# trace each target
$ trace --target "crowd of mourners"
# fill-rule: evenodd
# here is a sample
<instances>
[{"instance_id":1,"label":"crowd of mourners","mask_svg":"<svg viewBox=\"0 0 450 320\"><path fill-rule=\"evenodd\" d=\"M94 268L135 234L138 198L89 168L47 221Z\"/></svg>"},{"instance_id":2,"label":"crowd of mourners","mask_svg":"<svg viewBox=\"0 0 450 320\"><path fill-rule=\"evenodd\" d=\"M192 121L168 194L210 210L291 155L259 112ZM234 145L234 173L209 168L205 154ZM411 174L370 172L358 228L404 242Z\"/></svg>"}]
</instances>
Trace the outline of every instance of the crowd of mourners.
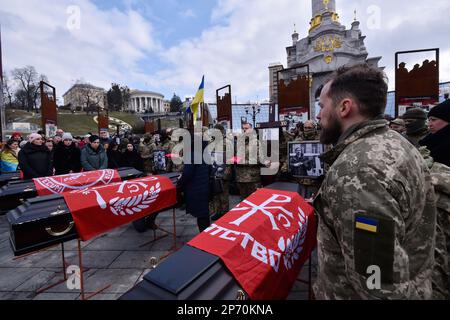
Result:
<instances>
[{"instance_id":1,"label":"crowd of mourners","mask_svg":"<svg viewBox=\"0 0 450 320\"><path fill-rule=\"evenodd\" d=\"M3 147L1 151L1 173L7 173L21 171L24 179L29 179L50 176L105 169L116 169L122 167L131 167L147 173L155 173L159 170L154 170L148 148L151 144L153 150L164 150L164 145L168 137L166 134L145 135L141 137L128 133L111 137L108 131L101 131L99 136L94 134L88 134L83 137L75 136L58 128L55 136L48 137L41 131L24 136L17 132L13 134Z\"/></svg>"}]
</instances>

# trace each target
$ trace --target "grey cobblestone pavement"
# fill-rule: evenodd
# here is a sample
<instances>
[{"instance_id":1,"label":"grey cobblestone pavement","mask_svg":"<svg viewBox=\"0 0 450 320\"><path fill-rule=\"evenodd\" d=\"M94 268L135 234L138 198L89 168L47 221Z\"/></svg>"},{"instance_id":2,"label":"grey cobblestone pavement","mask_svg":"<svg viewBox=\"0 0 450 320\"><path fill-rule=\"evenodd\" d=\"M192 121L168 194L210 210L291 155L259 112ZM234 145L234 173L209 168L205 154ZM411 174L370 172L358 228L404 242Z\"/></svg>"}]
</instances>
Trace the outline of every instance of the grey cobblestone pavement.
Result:
<instances>
[{"instance_id":1,"label":"grey cobblestone pavement","mask_svg":"<svg viewBox=\"0 0 450 320\"><path fill-rule=\"evenodd\" d=\"M153 231L138 233L130 224L87 242L82 243L84 267L88 269L84 274L86 294L92 293L101 288L110 285L106 290L91 299L114 300L118 298L140 281L144 275L150 271L152 257L159 258L169 253L173 243L173 237L170 235L154 243L147 243L153 239ZM69 290L65 282L39 294L35 291L51 285L63 278L60 246L55 247L15 260L9 242L9 231L5 215L0 217L0 300L75 300L81 298L79 290ZM185 214L185 211L177 210L176 215L177 246L181 247L198 234L195 218ZM70 265L78 265L77 241L75 240L64 244L66 261ZM308 299L308 285L297 281L288 298L292 300L303 300ZM172 218L172 211L166 211L159 215L156 222L162 228L171 231L173 227ZM300 275L301 279L307 279L308 273L308 263L306 263ZM312 273L315 278L317 260L314 253ZM230 200L230 205L236 205L239 201L238 197L232 196ZM157 236L162 235L161 231L157 231Z\"/></svg>"}]
</instances>

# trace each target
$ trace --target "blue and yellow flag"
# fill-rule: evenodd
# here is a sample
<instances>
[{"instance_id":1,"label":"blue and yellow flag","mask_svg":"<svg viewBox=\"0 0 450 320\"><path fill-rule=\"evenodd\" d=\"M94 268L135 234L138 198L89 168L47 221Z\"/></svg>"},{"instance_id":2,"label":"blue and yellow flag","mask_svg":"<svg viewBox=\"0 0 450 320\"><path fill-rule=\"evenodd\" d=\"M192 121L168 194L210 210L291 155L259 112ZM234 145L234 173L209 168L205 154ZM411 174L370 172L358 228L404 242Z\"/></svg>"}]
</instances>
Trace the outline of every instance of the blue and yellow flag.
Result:
<instances>
[{"instance_id":1,"label":"blue and yellow flag","mask_svg":"<svg viewBox=\"0 0 450 320\"><path fill-rule=\"evenodd\" d=\"M190 111L191 111L193 115L193 119L194 123L194 125L197 119L199 107L201 103L204 103L204 75L202 78L202 81L198 90L193 100L190 105Z\"/></svg>"},{"instance_id":2,"label":"blue and yellow flag","mask_svg":"<svg viewBox=\"0 0 450 320\"><path fill-rule=\"evenodd\" d=\"M376 233L377 233L378 227L378 222L376 219L372 219L364 217L356 217L355 220L355 225L356 229L364 230L369 232Z\"/></svg>"}]
</instances>

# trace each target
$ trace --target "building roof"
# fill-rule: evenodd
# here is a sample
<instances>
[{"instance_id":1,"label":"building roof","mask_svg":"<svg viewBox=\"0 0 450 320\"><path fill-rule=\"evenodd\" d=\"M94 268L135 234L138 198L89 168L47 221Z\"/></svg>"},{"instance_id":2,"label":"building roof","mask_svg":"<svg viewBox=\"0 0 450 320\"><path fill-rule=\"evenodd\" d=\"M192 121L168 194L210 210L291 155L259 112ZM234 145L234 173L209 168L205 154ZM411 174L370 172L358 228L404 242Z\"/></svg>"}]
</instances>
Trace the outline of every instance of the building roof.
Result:
<instances>
[{"instance_id":1,"label":"building roof","mask_svg":"<svg viewBox=\"0 0 450 320\"><path fill-rule=\"evenodd\" d=\"M164 98L164 96L163 94L151 91L137 90L130 90L130 94L133 95L145 94L159 96L163 98Z\"/></svg>"},{"instance_id":2,"label":"building roof","mask_svg":"<svg viewBox=\"0 0 450 320\"><path fill-rule=\"evenodd\" d=\"M63 94L63 97L69 93L71 91L75 89L87 89L85 88L92 89L102 91L106 91L106 90L100 87L97 87L88 83L76 83L78 84L74 84L67 92Z\"/></svg>"}]
</instances>

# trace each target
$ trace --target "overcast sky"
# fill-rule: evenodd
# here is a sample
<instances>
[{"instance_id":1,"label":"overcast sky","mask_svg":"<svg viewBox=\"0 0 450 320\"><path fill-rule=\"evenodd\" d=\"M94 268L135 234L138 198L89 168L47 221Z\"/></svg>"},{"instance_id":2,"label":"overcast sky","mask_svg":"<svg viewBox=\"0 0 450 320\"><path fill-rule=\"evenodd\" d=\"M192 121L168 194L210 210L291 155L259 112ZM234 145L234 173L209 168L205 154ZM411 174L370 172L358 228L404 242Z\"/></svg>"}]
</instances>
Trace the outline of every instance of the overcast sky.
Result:
<instances>
[{"instance_id":1,"label":"overcast sky","mask_svg":"<svg viewBox=\"0 0 450 320\"><path fill-rule=\"evenodd\" d=\"M215 89L231 83L233 90L233 100L237 97L238 103L268 99L268 64L279 61L286 67L286 47L291 45L291 36L295 23L301 38L307 35L311 13L311 0L120 0L70 0L48 1L26 0L0 0L0 22L2 27L3 64L6 71L27 65L34 65L38 72L46 75L51 83L56 86L58 96L62 96L76 80L80 79L106 89L114 82L134 88L160 92L170 99L175 92L182 97L195 94L204 73L205 77L205 95L207 100L215 101ZM342 24L349 28L356 10L363 34L367 36L365 43L370 56L382 56L381 65L385 67L390 80L390 89L394 88L393 75L395 51L437 47L441 49L441 60L440 77L442 81L450 81L450 18L450 0L420 0L337 0L337 9Z\"/></svg>"}]
</instances>

